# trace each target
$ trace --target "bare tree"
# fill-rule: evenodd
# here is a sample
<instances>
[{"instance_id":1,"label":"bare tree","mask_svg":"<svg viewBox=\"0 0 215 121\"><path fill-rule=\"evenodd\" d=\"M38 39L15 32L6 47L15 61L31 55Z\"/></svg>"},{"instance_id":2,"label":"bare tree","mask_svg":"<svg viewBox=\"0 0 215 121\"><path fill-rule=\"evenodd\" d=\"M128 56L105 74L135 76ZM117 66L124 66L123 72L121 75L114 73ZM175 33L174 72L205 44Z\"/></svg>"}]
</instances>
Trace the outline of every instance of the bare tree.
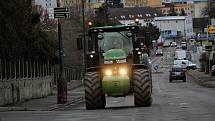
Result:
<instances>
[{"instance_id":1,"label":"bare tree","mask_svg":"<svg viewBox=\"0 0 215 121\"><path fill-rule=\"evenodd\" d=\"M215 18L215 11L214 13L215 9L215 4L214 0L209 0L208 3L207 7L204 9L203 8L202 14L205 16L209 16L209 18Z\"/></svg>"}]
</instances>

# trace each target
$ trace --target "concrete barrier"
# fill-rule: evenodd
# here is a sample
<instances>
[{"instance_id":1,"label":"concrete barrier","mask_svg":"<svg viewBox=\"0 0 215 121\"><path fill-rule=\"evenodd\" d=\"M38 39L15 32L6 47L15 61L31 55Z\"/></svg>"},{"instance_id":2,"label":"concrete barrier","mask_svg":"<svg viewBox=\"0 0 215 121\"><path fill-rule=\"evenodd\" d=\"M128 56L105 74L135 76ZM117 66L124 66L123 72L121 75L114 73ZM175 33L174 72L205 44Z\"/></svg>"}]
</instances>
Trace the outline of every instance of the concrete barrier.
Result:
<instances>
[{"instance_id":1,"label":"concrete barrier","mask_svg":"<svg viewBox=\"0 0 215 121\"><path fill-rule=\"evenodd\" d=\"M31 78L23 78L13 79L1 80L0 83L0 106L12 104L25 101L30 99L46 97L52 93L51 87L52 77L50 76L45 76L47 77Z\"/></svg>"}]
</instances>

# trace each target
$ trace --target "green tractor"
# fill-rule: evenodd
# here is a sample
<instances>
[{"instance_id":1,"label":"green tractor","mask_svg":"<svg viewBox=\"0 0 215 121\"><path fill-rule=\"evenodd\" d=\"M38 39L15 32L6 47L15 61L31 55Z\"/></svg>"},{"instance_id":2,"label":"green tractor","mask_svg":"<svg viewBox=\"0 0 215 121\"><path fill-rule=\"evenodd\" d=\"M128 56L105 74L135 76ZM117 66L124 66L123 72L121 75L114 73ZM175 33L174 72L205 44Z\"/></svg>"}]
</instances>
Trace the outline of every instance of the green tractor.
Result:
<instances>
[{"instance_id":1,"label":"green tractor","mask_svg":"<svg viewBox=\"0 0 215 121\"><path fill-rule=\"evenodd\" d=\"M143 107L151 105L152 101L151 92L152 94L152 88L151 67L148 55L145 51L144 42L140 41L136 38L136 34L140 31L138 26L134 25L124 26L126 25L118 25L114 26L92 27L89 31L89 37L86 43L86 72L84 78L85 95L86 107L87 110L101 109L105 108L106 104L106 96L119 97L124 97L127 95L134 94L134 105L138 107Z\"/></svg>"}]
</instances>

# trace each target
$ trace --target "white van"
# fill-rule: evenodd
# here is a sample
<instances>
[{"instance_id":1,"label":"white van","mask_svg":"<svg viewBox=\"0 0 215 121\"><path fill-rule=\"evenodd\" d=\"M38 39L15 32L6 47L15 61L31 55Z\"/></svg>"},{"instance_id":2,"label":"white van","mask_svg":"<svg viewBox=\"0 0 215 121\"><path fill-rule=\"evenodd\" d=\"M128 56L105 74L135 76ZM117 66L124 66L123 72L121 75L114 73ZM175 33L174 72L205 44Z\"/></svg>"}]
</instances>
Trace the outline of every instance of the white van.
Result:
<instances>
[{"instance_id":1,"label":"white van","mask_svg":"<svg viewBox=\"0 0 215 121\"><path fill-rule=\"evenodd\" d=\"M179 51L175 51L175 60L186 60L186 51L184 50L177 50Z\"/></svg>"},{"instance_id":2,"label":"white van","mask_svg":"<svg viewBox=\"0 0 215 121\"><path fill-rule=\"evenodd\" d=\"M184 69L189 69L187 70L193 69L194 71L197 67L197 65L188 60L174 60L174 65L179 65Z\"/></svg>"}]
</instances>

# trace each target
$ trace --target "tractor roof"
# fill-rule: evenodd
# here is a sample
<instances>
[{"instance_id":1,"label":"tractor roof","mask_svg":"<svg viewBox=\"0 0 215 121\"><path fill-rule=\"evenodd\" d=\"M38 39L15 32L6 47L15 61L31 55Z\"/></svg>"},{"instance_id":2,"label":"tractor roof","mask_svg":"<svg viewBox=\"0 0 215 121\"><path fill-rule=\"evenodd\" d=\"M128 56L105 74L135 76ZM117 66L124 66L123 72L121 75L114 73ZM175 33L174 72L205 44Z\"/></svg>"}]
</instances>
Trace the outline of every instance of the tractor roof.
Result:
<instances>
[{"instance_id":1,"label":"tractor roof","mask_svg":"<svg viewBox=\"0 0 215 121\"><path fill-rule=\"evenodd\" d=\"M89 31L94 33L101 32L109 32L122 31L126 31L133 30L134 31L138 29L139 27L135 25L116 25L114 26L110 26L96 27L92 27Z\"/></svg>"}]
</instances>

